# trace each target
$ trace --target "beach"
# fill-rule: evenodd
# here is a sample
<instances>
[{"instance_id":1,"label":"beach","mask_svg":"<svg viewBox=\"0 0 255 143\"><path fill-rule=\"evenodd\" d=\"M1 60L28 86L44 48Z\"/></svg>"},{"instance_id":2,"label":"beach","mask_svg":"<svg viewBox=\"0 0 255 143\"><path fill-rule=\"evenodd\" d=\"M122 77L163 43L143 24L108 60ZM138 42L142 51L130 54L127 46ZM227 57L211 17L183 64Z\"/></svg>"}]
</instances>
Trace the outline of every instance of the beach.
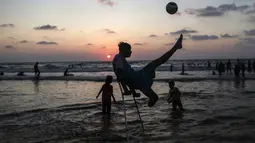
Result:
<instances>
[{"instance_id":1,"label":"beach","mask_svg":"<svg viewBox=\"0 0 255 143\"><path fill-rule=\"evenodd\" d=\"M202 142L254 142L255 124L255 95L254 80L233 79L231 80L209 80L198 81L177 81L176 85L182 93L182 99L185 110L184 112L172 112L172 106L165 101L169 90L166 81L155 81L153 87L160 97L157 103L151 109L147 105L148 99L143 95L137 99L138 104L145 130L144 134L141 129L141 125L136 110L135 105L131 97L126 97L126 103L128 127L128 131L126 130L120 90L116 82L113 83L114 93L117 103L112 105L112 113L110 117L101 114L101 98L97 99L95 98L104 81L54 80L0 80L0 97L1 105L0 112L0 134L1 142L5 143L26 142L63 142L67 143L72 142L126 142L128 133L130 142Z\"/></svg>"}]
</instances>

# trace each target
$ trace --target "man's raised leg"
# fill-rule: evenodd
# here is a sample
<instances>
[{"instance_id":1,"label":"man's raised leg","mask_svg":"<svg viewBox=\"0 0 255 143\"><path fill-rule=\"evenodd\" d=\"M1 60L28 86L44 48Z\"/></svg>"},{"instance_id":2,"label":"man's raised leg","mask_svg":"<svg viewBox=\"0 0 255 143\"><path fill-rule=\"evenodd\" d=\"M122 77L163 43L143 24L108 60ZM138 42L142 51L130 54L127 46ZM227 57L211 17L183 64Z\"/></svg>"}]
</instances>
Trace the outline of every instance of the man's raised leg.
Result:
<instances>
[{"instance_id":1,"label":"man's raised leg","mask_svg":"<svg viewBox=\"0 0 255 143\"><path fill-rule=\"evenodd\" d=\"M156 59L147 65L142 69L147 70L145 69L149 70L152 73L154 73L157 67L158 67L169 60L169 59L176 51L177 50L182 48L182 45L183 35L181 34L179 39L177 41L175 45L167 52L157 59Z\"/></svg>"},{"instance_id":2,"label":"man's raised leg","mask_svg":"<svg viewBox=\"0 0 255 143\"><path fill-rule=\"evenodd\" d=\"M143 94L149 98L148 106L151 107L156 103L158 99L158 95L151 89L140 89Z\"/></svg>"}]
</instances>

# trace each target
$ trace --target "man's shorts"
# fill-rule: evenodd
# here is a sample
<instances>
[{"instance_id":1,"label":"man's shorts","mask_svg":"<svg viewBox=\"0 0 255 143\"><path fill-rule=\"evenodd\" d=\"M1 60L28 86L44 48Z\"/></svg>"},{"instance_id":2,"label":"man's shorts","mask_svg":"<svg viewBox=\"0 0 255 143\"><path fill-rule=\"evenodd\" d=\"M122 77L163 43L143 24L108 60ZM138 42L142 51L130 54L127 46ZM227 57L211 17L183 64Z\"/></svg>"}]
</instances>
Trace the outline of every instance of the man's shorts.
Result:
<instances>
[{"instance_id":1,"label":"man's shorts","mask_svg":"<svg viewBox=\"0 0 255 143\"><path fill-rule=\"evenodd\" d=\"M124 78L122 81L129 86L136 89L150 89L153 83L153 78L155 77L155 73L154 72L150 72L150 70L144 69L143 69L139 71L135 71L135 73L131 73L132 77L128 78Z\"/></svg>"}]
</instances>

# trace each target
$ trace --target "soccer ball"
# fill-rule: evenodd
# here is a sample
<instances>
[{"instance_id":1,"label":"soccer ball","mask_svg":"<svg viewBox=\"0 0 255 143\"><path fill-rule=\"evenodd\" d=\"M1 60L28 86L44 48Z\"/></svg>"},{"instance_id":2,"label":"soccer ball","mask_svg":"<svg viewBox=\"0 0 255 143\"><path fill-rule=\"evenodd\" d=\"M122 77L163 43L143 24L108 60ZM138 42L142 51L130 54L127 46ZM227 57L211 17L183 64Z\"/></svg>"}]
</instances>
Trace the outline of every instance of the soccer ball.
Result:
<instances>
[{"instance_id":1,"label":"soccer ball","mask_svg":"<svg viewBox=\"0 0 255 143\"><path fill-rule=\"evenodd\" d=\"M174 14L178 11L178 7L176 3L174 2L169 2L166 6L166 11L170 14Z\"/></svg>"}]
</instances>

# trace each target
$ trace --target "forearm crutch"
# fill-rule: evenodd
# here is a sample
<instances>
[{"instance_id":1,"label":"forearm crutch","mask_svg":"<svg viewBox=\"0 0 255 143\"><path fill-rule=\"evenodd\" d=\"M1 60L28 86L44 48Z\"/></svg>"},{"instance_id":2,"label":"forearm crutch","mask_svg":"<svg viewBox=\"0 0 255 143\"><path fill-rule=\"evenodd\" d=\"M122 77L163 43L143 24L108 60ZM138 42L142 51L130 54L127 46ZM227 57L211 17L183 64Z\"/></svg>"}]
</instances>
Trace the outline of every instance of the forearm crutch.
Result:
<instances>
[{"instance_id":1,"label":"forearm crutch","mask_svg":"<svg viewBox=\"0 0 255 143\"><path fill-rule=\"evenodd\" d=\"M123 90L120 82L118 82L122 95L123 104L124 108L124 113L125 117L126 129L127 129L126 113L125 105L124 96ZM144 132L144 128L142 120L140 114L136 99L135 100L135 96L133 94L133 99L135 103L137 111L141 125L143 133Z\"/></svg>"},{"instance_id":2,"label":"forearm crutch","mask_svg":"<svg viewBox=\"0 0 255 143\"><path fill-rule=\"evenodd\" d=\"M124 99L124 95L120 82L118 82L120 90L122 95L122 99L124 111L125 124L126 128L127 136L127 142L129 142L129 131L127 125L126 112L125 102Z\"/></svg>"}]
</instances>

